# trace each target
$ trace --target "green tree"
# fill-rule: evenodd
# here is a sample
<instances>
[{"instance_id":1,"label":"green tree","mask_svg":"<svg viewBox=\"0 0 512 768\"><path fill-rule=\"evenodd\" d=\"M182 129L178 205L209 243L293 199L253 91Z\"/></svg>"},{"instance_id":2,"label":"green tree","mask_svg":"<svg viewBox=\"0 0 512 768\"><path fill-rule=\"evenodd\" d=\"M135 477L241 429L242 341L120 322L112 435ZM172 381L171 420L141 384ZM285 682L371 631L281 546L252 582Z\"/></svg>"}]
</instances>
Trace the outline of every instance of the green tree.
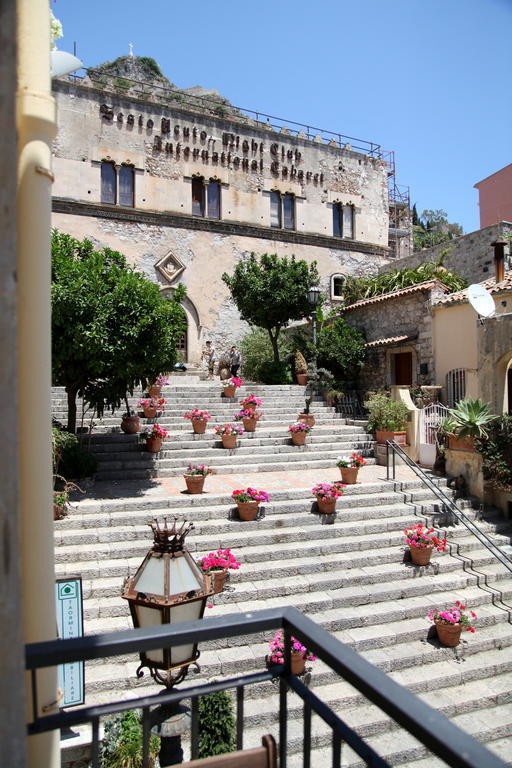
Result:
<instances>
[{"instance_id":1,"label":"green tree","mask_svg":"<svg viewBox=\"0 0 512 768\"><path fill-rule=\"evenodd\" d=\"M348 383L354 383L364 362L366 351L364 336L356 329L348 324L343 318L337 318L332 324L324 325L318 335L318 361L320 365L325 367L332 371L336 380Z\"/></svg>"},{"instance_id":2,"label":"green tree","mask_svg":"<svg viewBox=\"0 0 512 768\"><path fill-rule=\"evenodd\" d=\"M275 363L280 364L278 340L281 331L290 320L299 320L309 314L308 293L309 288L318 283L319 277L315 262L309 265L303 260L297 261L294 256L281 258L276 254L263 254L258 258L253 252L248 259L240 261L236 266L233 275L223 274L222 278L230 290L234 301L242 318L251 324L266 329L270 337Z\"/></svg>"},{"instance_id":3,"label":"green tree","mask_svg":"<svg viewBox=\"0 0 512 768\"><path fill-rule=\"evenodd\" d=\"M457 222L449 223L446 212L440 209L435 210L427 209L423 211L419 219L417 215L416 206L413 206L413 234L414 250L417 251L447 242L463 234L463 229Z\"/></svg>"},{"instance_id":4,"label":"green tree","mask_svg":"<svg viewBox=\"0 0 512 768\"><path fill-rule=\"evenodd\" d=\"M105 408L118 408L124 398L128 409L126 393L172 368L176 360L176 344L185 327L184 313L180 303L184 295L184 288L177 289L172 300L162 298L158 286L127 264L123 254L109 249L95 250L89 240L79 241L54 229L52 236L52 374L54 384L65 387L68 400L68 430L74 433L76 425L76 397L82 394L101 416Z\"/></svg>"},{"instance_id":5,"label":"green tree","mask_svg":"<svg viewBox=\"0 0 512 768\"><path fill-rule=\"evenodd\" d=\"M268 334L263 328L253 328L249 333L245 335L240 343L240 347L242 358L242 374L244 379L267 383L276 383L266 381L273 373L273 365L272 361L273 351ZM280 359L291 353L289 340L285 334L281 334L278 343ZM283 372L283 378L278 383L291 383L291 367L288 365L288 379Z\"/></svg>"},{"instance_id":6,"label":"green tree","mask_svg":"<svg viewBox=\"0 0 512 768\"><path fill-rule=\"evenodd\" d=\"M234 751L235 747L235 722L232 701L226 691L219 691L199 697L199 716L198 720L199 742L198 757L203 758L218 755Z\"/></svg>"}]
</instances>

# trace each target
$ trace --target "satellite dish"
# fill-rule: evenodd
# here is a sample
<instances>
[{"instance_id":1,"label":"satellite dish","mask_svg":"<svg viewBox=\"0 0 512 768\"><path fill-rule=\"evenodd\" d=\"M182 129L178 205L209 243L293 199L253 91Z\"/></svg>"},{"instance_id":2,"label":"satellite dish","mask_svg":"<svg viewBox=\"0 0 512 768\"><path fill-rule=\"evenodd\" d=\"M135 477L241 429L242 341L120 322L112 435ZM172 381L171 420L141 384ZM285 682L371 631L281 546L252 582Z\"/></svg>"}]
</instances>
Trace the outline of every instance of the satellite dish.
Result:
<instances>
[{"instance_id":1,"label":"satellite dish","mask_svg":"<svg viewBox=\"0 0 512 768\"><path fill-rule=\"evenodd\" d=\"M62 51L56 50L51 52L51 78L65 75L83 67L82 61L72 54Z\"/></svg>"},{"instance_id":2,"label":"satellite dish","mask_svg":"<svg viewBox=\"0 0 512 768\"><path fill-rule=\"evenodd\" d=\"M471 305L476 312L482 317L489 318L495 315L496 310L494 300L491 294L480 284L473 284L468 287L468 298Z\"/></svg>"}]
</instances>

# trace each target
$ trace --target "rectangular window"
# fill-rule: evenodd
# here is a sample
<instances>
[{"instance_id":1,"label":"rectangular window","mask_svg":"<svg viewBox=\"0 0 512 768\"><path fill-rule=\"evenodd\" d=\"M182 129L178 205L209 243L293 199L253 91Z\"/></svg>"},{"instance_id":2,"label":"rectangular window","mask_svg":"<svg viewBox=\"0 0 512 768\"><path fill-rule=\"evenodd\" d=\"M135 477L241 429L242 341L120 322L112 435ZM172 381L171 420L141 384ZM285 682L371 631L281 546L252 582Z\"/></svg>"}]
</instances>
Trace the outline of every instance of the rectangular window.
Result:
<instances>
[{"instance_id":1,"label":"rectangular window","mask_svg":"<svg viewBox=\"0 0 512 768\"><path fill-rule=\"evenodd\" d=\"M281 197L280 193L276 192L270 192L270 209L271 227L276 228L281 228Z\"/></svg>"},{"instance_id":2,"label":"rectangular window","mask_svg":"<svg viewBox=\"0 0 512 768\"><path fill-rule=\"evenodd\" d=\"M341 237L342 225L342 215L341 206L338 202L332 205L333 221L333 236L337 237Z\"/></svg>"},{"instance_id":3,"label":"rectangular window","mask_svg":"<svg viewBox=\"0 0 512 768\"><path fill-rule=\"evenodd\" d=\"M207 192L208 217L218 219L220 219L220 182L215 181L211 181L208 183Z\"/></svg>"},{"instance_id":4,"label":"rectangular window","mask_svg":"<svg viewBox=\"0 0 512 768\"><path fill-rule=\"evenodd\" d=\"M110 162L101 162L101 203L116 204L116 196L117 176L114 164Z\"/></svg>"},{"instance_id":5,"label":"rectangular window","mask_svg":"<svg viewBox=\"0 0 512 768\"><path fill-rule=\"evenodd\" d=\"M205 213L205 195L204 180L201 178L194 178L192 181L192 215L200 216L204 217Z\"/></svg>"},{"instance_id":6,"label":"rectangular window","mask_svg":"<svg viewBox=\"0 0 512 768\"><path fill-rule=\"evenodd\" d=\"M293 194L286 193L283 198L283 214L284 228L289 229L295 229L295 198Z\"/></svg>"},{"instance_id":7,"label":"rectangular window","mask_svg":"<svg viewBox=\"0 0 512 768\"><path fill-rule=\"evenodd\" d=\"M119 176L119 204L122 206L134 207L134 167L124 165L120 167Z\"/></svg>"},{"instance_id":8,"label":"rectangular window","mask_svg":"<svg viewBox=\"0 0 512 768\"><path fill-rule=\"evenodd\" d=\"M343 205L340 203L335 203L332 205L333 219L333 236L337 237L341 237L349 239L353 239L353 205Z\"/></svg>"},{"instance_id":9,"label":"rectangular window","mask_svg":"<svg viewBox=\"0 0 512 768\"><path fill-rule=\"evenodd\" d=\"M353 239L353 207L349 205L343 207L343 226L342 235L344 238Z\"/></svg>"}]
</instances>

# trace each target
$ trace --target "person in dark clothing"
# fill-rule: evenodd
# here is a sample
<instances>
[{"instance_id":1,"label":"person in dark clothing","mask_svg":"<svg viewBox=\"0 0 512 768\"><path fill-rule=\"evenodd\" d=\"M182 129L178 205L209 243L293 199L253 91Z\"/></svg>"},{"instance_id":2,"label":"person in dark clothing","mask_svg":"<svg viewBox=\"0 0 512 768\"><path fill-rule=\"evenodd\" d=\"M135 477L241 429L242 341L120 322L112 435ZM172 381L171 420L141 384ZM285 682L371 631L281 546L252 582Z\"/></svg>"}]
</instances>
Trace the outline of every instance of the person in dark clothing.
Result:
<instances>
[{"instance_id":1,"label":"person in dark clothing","mask_svg":"<svg viewBox=\"0 0 512 768\"><path fill-rule=\"evenodd\" d=\"M235 346L231 346L229 353L230 366L230 372L232 377L236 377L238 370L240 366L241 358L240 353Z\"/></svg>"}]
</instances>

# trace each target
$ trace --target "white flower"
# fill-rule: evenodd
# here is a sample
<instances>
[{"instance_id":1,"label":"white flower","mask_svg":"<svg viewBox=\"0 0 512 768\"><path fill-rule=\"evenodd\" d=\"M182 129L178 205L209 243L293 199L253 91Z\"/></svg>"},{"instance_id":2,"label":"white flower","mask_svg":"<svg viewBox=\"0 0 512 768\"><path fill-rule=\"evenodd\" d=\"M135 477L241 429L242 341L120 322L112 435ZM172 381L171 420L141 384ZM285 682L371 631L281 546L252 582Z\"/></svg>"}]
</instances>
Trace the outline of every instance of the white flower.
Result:
<instances>
[{"instance_id":1,"label":"white flower","mask_svg":"<svg viewBox=\"0 0 512 768\"><path fill-rule=\"evenodd\" d=\"M56 45L55 41L63 36L63 30L61 22L55 17L50 8L50 28L51 46L51 50L56 50Z\"/></svg>"}]
</instances>

